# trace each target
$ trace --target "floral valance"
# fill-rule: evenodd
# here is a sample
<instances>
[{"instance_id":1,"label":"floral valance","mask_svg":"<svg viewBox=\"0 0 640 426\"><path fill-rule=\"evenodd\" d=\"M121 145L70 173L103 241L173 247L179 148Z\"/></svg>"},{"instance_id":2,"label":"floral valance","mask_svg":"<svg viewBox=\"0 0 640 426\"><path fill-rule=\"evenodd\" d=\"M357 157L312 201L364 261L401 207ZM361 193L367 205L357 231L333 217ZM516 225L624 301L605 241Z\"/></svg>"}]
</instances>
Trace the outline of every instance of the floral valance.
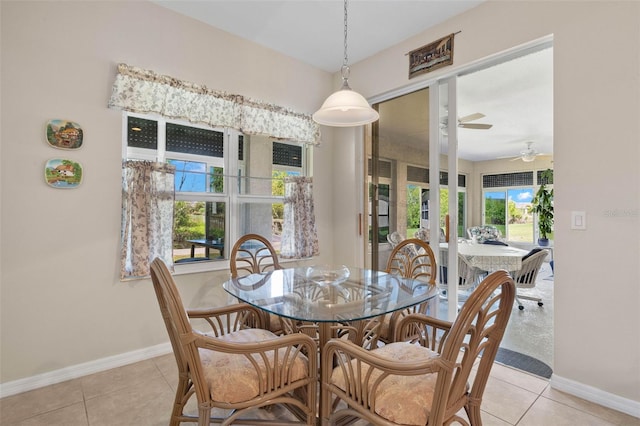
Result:
<instances>
[{"instance_id":1,"label":"floral valance","mask_svg":"<svg viewBox=\"0 0 640 426\"><path fill-rule=\"evenodd\" d=\"M109 102L109 107L139 113L156 113L169 118L181 119L214 127L230 127L247 134L267 135L276 139L301 142L318 145L320 140L319 125L313 121L310 115L297 113L282 107L257 101L238 95L212 90L204 86L157 74L153 72L124 64L118 64L118 71Z\"/></svg>"}]
</instances>

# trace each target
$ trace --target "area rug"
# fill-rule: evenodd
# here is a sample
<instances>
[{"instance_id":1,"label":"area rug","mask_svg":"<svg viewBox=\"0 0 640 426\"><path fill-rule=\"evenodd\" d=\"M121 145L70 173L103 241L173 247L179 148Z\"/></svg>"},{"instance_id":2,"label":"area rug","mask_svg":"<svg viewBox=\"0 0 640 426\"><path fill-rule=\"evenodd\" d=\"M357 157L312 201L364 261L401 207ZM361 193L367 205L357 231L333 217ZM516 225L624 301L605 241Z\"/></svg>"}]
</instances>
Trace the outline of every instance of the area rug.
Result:
<instances>
[{"instance_id":1,"label":"area rug","mask_svg":"<svg viewBox=\"0 0 640 426\"><path fill-rule=\"evenodd\" d=\"M504 348L499 348L495 358L495 362L521 370L550 380L552 373L552 369L545 363L530 356Z\"/></svg>"}]
</instances>

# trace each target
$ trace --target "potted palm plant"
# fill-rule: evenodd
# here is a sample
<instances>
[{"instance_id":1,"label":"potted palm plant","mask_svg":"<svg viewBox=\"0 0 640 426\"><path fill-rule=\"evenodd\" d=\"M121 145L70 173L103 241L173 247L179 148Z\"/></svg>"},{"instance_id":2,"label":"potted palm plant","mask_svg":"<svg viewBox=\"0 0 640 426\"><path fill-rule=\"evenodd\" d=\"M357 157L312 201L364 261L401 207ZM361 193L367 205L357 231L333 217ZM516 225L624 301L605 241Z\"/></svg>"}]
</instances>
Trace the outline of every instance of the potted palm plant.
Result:
<instances>
[{"instance_id":1,"label":"potted palm plant","mask_svg":"<svg viewBox=\"0 0 640 426\"><path fill-rule=\"evenodd\" d=\"M553 190L548 188L547 185L553 181L553 172L550 168L541 173L541 184L532 201L532 211L537 214L538 220L538 228L539 232L538 245L543 246L547 246L549 243L549 234L551 234L554 221Z\"/></svg>"}]
</instances>

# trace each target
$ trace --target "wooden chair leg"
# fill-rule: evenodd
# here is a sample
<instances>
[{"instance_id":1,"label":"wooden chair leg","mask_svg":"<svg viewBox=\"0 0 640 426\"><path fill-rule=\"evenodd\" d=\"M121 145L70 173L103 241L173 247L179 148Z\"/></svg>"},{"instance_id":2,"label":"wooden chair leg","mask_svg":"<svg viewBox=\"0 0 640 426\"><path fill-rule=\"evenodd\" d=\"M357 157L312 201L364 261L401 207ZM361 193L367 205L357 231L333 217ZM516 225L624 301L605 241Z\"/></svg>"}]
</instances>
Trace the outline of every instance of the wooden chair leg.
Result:
<instances>
[{"instance_id":1,"label":"wooden chair leg","mask_svg":"<svg viewBox=\"0 0 640 426\"><path fill-rule=\"evenodd\" d=\"M179 375L179 381L177 386L175 398L170 422L170 426L179 426L181 422L180 419L184 416L185 400L185 396L189 389L191 384L189 379L183 375Z\"/></svg>"}]
</instances>

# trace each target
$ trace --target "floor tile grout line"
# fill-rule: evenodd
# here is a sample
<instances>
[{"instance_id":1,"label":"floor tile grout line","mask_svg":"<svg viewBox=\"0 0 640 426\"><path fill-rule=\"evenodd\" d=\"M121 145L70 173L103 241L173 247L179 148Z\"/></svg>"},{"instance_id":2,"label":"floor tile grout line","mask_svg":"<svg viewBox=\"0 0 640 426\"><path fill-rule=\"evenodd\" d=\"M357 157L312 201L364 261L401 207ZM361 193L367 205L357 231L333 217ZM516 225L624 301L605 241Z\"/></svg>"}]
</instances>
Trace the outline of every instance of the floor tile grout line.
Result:
<instances>
[{"instance_id":1,"label":"floor tile grout line","mask_svg":"<svg viewBox=\"0 0 640 426\"><path fill-rule=\"evenodd\" d=\"M538 394L534 400L524 412L522 415L514 425L514 426L518 426L518 425L527 414L528 413L529 413L535 404L542 396L542 394Z\"/></svg>"}]
</instances>

